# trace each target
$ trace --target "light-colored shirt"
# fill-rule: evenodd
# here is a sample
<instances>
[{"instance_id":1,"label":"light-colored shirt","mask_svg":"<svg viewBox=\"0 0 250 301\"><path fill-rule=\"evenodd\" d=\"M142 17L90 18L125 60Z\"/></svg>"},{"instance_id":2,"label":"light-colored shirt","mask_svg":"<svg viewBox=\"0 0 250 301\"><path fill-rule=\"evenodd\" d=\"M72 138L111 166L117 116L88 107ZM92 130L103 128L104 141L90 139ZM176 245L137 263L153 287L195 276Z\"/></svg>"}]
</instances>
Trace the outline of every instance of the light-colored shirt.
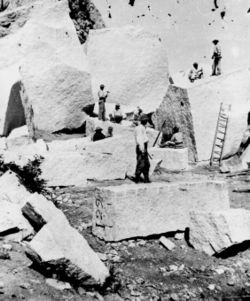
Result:
<instances>
[{"instance_id":1,"label":"light-colored shirt","mask_svg":"<svg viewBox=\"0 0 250 301\"><path fill-rule=\"evenodd\" d=\"M175 133L171 138L171 141L176 143L177 144L183 143L183 134L181 132L177 132L179 133Z\"/></svg>"},{"instance_id":2,"label":"light-colored shirt","mask_svg":"<svg viewBox=\"0 0 250 301\"><path fill-rule=\"evenodd\" d=\"M120 108L119 110L115 110L114 109L113 114L114 118L116 116L123 116L123 114Z\"/></svg>"},{"instance_id":3,"label":"light-colored shirt","mask_svg":"<svg viewBox=\"0 0 250 301\"><path fill-rule=\"evenodd\" d=\"M221 49L220 45L215 45L213 55L218 58L221 58L222 57L221 53Z\"/></svg>"},{"instance_id":4,"label":"light-colored shirt","mask_svg":"<svg viewBox=\"0 0 250 301\"><path fill-rule=\"evenodd\" d=\"M146 133L146 127L141 124L139 124L135 129L134 135L135 133L135 139L136 145L140 145L139 146L142 151L144 148L144 143L148 142L149 140Z\"/></svg>"},{"instance_id":5,"label":"light-colored shirt","mask_svg":"<svg viewBox=\"0 0 250 301\"><path fill-rule=\"evenodd\" d=\"M98 96L99 100L102 99L106 99L108 94L105 90L99 90L98 92Z\"/></svg>"}]
</instances>

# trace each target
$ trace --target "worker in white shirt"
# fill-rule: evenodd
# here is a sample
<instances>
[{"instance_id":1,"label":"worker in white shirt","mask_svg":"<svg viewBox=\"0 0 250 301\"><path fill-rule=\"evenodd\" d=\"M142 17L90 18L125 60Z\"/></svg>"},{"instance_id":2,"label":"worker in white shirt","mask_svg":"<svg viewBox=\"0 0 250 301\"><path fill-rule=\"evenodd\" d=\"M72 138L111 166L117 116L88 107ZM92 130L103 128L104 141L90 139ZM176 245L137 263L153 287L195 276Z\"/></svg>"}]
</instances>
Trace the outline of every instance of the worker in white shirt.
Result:
<instances>
[{"instance_id":1,"label":"worker in white shirt","mask_svg":"<svg viewBox=\"0 0 250 301\"><path fill-rule=\"evenodd\" d=\"M109 91L105 91L105 87L102 83L100 86L100 90L98 91L99 105L98 119L101 120L105 121L106 119L106 112L105 103L109 93Z\"/></svg>"},{"instance_id":2,"label":"worker in white shirt","mask_svg":"<svg viewBox=\"0 0 250 301\"><path fill-rule=\"evenodd\" d=\"M142 115L140 119L140 123L135 129L136 154L137 158L137 162L135 174L135 182L137 183L141 181L141 177L140 179L141 174L143 174L145 183L150 183L149 176L150 163L149 161L147 149L149 140L146 133L146 125L148 121L148 119L146 115Z\"/></svg>"},{"instance_id":3,"label":"worker in white shirt","mask_svg":"<svg viewBox=\"0 0 250 301\"><path fill-rule=\"evenodd\" d=\"M221 58L222 60L221 48L219 44L219 40L213 40L212 42L214 45L214 49L212 57L213 61L212 70L212 76L216 76L221 75Z\"/></svg>"},{"instance_id":4,"label":"worker in white shirt","mask_svg":"<svg viewBox=\"0 0 250 301\"><path fill-rule=\"evenodd\" d=\"M116 104L115 107L115 108L112 115L111 116L111 121L115 122L116 123L121 123L121 122L123 119L123 114L120 108L120 104Z\"/></svg>"}]
</instances>

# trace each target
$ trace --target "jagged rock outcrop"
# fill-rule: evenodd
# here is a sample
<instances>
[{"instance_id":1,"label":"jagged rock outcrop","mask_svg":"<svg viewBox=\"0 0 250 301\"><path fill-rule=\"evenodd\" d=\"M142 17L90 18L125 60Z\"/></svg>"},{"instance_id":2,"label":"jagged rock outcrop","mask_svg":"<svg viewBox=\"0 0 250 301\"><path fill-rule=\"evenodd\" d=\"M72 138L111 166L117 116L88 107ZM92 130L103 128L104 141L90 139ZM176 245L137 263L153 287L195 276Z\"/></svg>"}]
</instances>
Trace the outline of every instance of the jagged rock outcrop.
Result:
<instances>
[{"instance_id":1,"label":"jagged rock outcrop","mask_svg":"<svg viewBox=\"0 0 250 301\"><path fill-rule=\"evenodd\" d=\"M189 159L191 161L197 161L197 156L196 145L194 131L193 122L193 118L191 113L191 109L189 100L187 90L176 86L170 85L166 94L162 102L155 112L152 116L152 120L154 124L156 129L160 130L165 120L165 124L162 130L163 134L163 138L167 140L171 137L173 128L178 125L180 131L183 133L184 142L184 146L188 147Z\"/></svg>"},{"instance_id":2,"label":"jagged rock outcrop","mask_svg":"<svg viewBox=\"0 0 250 301\"><path fill-rule=\"evenodd\" d=\"M167 49L159 39L158 36L151 33L139 26L126 26L119 28L113 28L97 30L91 30L89 36L87 43L87 56L89 61L92 78L92 88L94 97L97 101L97 94L101 83L105 84L110 93L107 102L125 104L123 105L139 106L143 109L145 113L154 111L161 102L167 90L169 82L168 79L168 66Z\"/></svg>"}]
</instances>

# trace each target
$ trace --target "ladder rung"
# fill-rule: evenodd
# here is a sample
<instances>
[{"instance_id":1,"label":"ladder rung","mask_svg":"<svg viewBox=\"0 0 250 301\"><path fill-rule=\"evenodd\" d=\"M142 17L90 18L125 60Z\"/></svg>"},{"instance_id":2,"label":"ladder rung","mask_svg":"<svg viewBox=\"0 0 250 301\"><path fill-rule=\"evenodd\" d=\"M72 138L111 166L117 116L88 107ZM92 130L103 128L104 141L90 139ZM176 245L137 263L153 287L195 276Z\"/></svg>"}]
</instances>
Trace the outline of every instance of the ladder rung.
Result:
<instances>
[{"instance_id":1,"label":"ladder rung","mask_svg":"<svg viewBox=\"0 0 250 301\"><path fill-rule=\"evenodd\" d=\"M222 113L218 116L225 119L229 118L228 117L228 115Z\"/></svg>"},{"instance_id":2,"label":"ladder rung","mask_svg":"<svg viewBox=\"0 0 250 301\"><path fill-rule=\"evenodd\" d=\"M219 118L219 121L226 124L227 123L227 119L221 118Z\"/></svg>"},{"instance_id":3,"label":"ladder rung","mask_svg":"<svg viewBox=\"0 0 250 301\"><path fill-rule=\"evenodd\" d=\"M213 158L213 161L219 161L221 159L219 158Z\"/></svg>"},{"instance_id":4,"label":"ladder rung","mask_svg":"<svg viewBox=\"0 0 250 301\"><path fill-rule=\"evenodd\" d=\"M214 153L220 155L221 153L222 152L216 151L214 151Z\"/></svg>"},{"instance_id":5,"label":"ladder rung","mask_svg":"<svg viewBox=\"0 0 250 301\"><path fill-rule=\"evenodd\" d=\"M223 142L224 140L224 138L217 137L215 138Z\"/></svg>"},{"instance_id":6,"label":"ladder rung","mask_svg":"<svg viewBox=\"0 0 250 301\"><path fill-rule=\"evenodd\" d=\"M222 128L225 128L226 126L226 125L219 123L218 126Z\"/></svg>"},{"instance_id":7,"label":"ladder rung","mask_svg":"<svg viewBox=\"0 0 250 301\"><path fill-rule=\"evenodd\" d=\"M224 134L226 133L218 130L218 133L223 134Z\"/></svg>"},{"instance_id":8,"label":"ladder rung","mask_svg":"<svg viewBox=\"0 0 250 301\"><path fill-rule=\"evenodd\" d=\"M227 121L228 117L224 116L221 116L220 114L219 119L221 119L223 121Z\"/></svg>"},{"instance_id":9,"label":"ladder rung","mask_svg":"<svg viewBox=\"0 0 250 301\"><path fill-rule=\"evenodd\" d=\"M222 148L223 145L216 144L214 145L220 148Z\"/></svg>"}]
</instances>

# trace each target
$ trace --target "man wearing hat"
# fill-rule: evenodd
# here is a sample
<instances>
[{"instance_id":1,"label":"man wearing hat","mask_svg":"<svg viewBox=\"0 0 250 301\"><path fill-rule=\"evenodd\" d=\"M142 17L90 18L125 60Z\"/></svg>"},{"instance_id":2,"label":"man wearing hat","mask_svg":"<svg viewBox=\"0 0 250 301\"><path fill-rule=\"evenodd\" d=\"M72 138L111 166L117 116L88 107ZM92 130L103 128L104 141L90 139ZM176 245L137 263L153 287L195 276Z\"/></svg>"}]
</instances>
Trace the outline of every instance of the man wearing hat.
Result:
<instances>
[{"instance_id":1,"label":"man wearing hat","mask_svg":"<svg viewBox=\"0 0 250 301\"><path fill-rule=\"evenodd\" d=\"M97 126L95 130L95 132L92 139L94 143L94 141L96 141L101 140L106 138L106 137L102 132L103 129L101 127Z\"/></svg>"},{"instance_id":2,"label":"man wearing hat","mask_svg":"<svg viewBox=\"0 0 250 301\"><path fill-rule=\"evenodd\" d=\"M102 83L100 86L100 90L98 91L99 105L98 119L101 120L105 121L106 119L106 112L105 103L108 96L109 91L105 91L104 89L105 87Z\"/></svg>"},{"instance_id":3,"label":"man wearing hat","mask_svg":"<svg viewBox=\"0 0 250 301\"><path fill-rule=\"evenodd\" d=\"M216 76L221 75L221 61L222 57L221 52L221 48L219 44L219 40L213 40L212 42L214 45L214 49L212 57L213 61L212 70L212 76Z\"/></svg>"},{"instance_id":4,"label":"man wearing hat","mask_svg":"<svg viewBox=\"0 0 250 301\"><path fill-rule=\"evenodd\" d=\"M148 138L146 132L146 125L148 121L148 116L143 114L140 119L140 123L135 129L136 152L137 158L137 162L135 174L135 182L137 183L141 181L141 177L140 179L141 174L143 174L145 183L150 183L149 176L150 163L149 161L147 149L149 139Z\"/></svg>"}]
</instances>

